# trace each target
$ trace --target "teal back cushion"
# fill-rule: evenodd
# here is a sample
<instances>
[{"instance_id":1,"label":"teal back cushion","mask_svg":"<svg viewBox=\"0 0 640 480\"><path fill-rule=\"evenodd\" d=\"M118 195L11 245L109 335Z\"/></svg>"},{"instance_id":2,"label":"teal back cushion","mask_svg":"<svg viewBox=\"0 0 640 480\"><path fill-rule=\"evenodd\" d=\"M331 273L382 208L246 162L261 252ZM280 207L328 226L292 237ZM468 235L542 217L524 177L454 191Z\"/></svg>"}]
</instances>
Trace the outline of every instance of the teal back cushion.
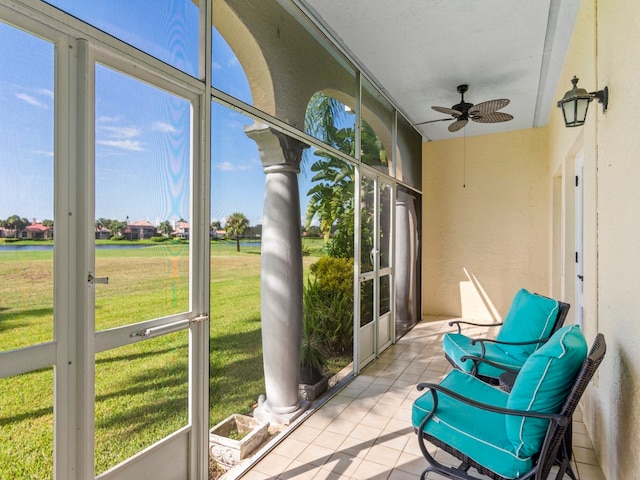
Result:
<instances>
[{"instance_id":1,"label":"teal back cushion","mask_svg":"<svg viewBox=\"0 0 640 480\"><path fill-rule=\"evenodd\" d=\"M530 293L525 289L521 289L517 293L496 339L505 342L525 342L535 340L548 339L554 327L559 309L559 304L556 300ZM518 346L498 345L505 353L522 362L540 346L540 344L531 344L533 345Z\"/></svg>"},{"instance_id":2,"label":"teal back cushion","mask_svg":"<svg viewBox=\"0 0 640 480\"><path fill-rule=\"evenodd\" d=\"M519 373L507 401L507 408L511 409L550 413L558 413L564 403L587 354L587 346L584 336L577 325L562 327L544 345L527 359ZM540 450L548 424L547 420L507 415L506 420L506 434L519 458L523 458L531 456Z\"/></svg>"}]
</instances>

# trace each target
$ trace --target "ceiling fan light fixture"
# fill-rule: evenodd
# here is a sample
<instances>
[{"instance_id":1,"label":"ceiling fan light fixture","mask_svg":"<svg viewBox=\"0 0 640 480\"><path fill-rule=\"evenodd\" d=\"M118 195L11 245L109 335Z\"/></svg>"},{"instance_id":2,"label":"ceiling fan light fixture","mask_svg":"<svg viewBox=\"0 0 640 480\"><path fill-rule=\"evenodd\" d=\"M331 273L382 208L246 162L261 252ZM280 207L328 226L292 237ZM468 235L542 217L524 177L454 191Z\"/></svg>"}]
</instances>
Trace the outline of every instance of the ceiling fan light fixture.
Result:
<instances>
[{"instance_id":1,"label":"ceiling fan light fixture","mask_svg":"<svg viewBox=\"0 0 640 480\"><path fill-rule=\"evenodd\" d=\"M513 119L513 115L497 111L510 103L509 99L500 99L490 100L476 104L465 102L464 95L468 89L468 84L462 84L457 87L457 91L461 96L460 102L450 108L445 107L433 106L431 108L436 111L450 116L450 118L431 120L414 124L417 126L442 121L453 121L447 129L451 132L456 132L464 127L468 124L469 120L480 123L496 123L508 121Z\"/></svg>"},{"instance_id":2,"label":"ceiling fan light fixture","mask_svg":"<svg viewBox=\"0 0 640 480\"><path fill-rule=\"evenodd\" d=\"M608 109L608 87L605 86L604 89L594 92L588 92L582 88L578 88L577 84L579 80L575 75L571 81L573 88L565 93L562 99L558 101L557 106L562 109L563 116L566 127L575 127L584 125L588 109L589 104L595 97L603 106L603 114Z\"/></svg>"}]
</instances>

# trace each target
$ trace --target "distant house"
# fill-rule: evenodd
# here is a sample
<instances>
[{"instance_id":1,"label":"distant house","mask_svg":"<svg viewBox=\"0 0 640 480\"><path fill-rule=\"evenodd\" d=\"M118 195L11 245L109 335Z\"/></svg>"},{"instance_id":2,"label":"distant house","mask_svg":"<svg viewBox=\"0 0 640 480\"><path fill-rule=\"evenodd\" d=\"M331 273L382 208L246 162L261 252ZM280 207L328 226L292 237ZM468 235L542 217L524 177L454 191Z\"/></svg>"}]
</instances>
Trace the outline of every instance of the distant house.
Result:
<instances>
[{"instance_id":1,"label":"distant house","mask_svg":"<svg viewBox=\"0 0 640 480\"><path fill-rule=\"evenodd\" d=\"M104 227L96 227L95 232L95 239L98 240L107 240L111 238L111 230L108 229Z\"/></svg>"},{"instance_id":2,"label":"distant house","mask_svg":"<svg viewBox=\"0 0 640 480\"><path fill-rule=\"evenodd\" d=\"M32 223L23 229L21 233L21 239L53 239L53 226L46 226L41 223Z\"/></svg>"},{"instance_id":3,"label":"distant house","mask_svg":"<svg viewBox=\"0 0 640 480\"><path fill-rule=\"evenodd\" d=\"M184 221L180 221L176 223L174 230L172 233L174 237L189 239L190 233L190 225L188 222Z\"/></svg>"},{"instance_id":4,"label":"distant house","mask_svg":"<svg viewBox=\"0 0 640 480\"><path fill-rule=\"evenodd\" d=\"M0 227L0 238L13 238L15 235L15 229L10 229L2 227Z\"/></svg>"},{"instance_id":5,"label":"distant house","mask_svg":"<svg viewBox=\"0 0 640 480\"><path fill-rule=\"evenodd\" d=\"M223 229L216 229L212 228L210 231L210 238L215 240L220 239L225 239L226 237L226 231Z\"/></svg>"},{"instance_id":6,"label":"distant house","mask_svg":"<svg viewBox=\"0 0 640 480\"><path fill-rule=\"evenodd\" d=\"M155 226L149 222L140 220L129 224L123 229L123 234L124 238L130 240L149 239L152 237L157 235L157 231Z\"/></svg>"}]
</instances>

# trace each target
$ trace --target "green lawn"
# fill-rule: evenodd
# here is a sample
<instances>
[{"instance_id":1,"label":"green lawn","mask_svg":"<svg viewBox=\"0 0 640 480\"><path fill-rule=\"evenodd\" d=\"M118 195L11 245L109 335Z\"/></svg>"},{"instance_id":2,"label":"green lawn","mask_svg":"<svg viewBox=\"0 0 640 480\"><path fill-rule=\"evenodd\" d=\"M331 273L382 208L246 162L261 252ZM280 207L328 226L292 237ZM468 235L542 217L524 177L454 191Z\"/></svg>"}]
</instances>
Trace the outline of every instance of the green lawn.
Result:
<instances>
[{"instance_id":1,"label":"green lawn","mask_svg":"<svg viewBox=\"0 0 640 480\"><path fill-rule=\"evenodd\" d=\"M106 470L187 423L188 332L182 331L100 353L96 357L96 474ZM211 259L210 362L210 425L215 424L231 413L249 413L264 388L261 348L260 315L260 256L258 247L242 247L238 254L234 242L213 242ZM184 311L188 308L188 245L161 244L142 249L96 250L96 273L110 278L110 285L96 285L96 325L99 330ZM53 367L0 381L0 479L27 478L50 478L52 474L53 436ZM53 339L53 268L52 253L42 251L18 252L0 252L0 352ZM310 255L304 257L305 269L321 255L321 239L305 239L304 243Z\"/></svg>"}]
</instances>

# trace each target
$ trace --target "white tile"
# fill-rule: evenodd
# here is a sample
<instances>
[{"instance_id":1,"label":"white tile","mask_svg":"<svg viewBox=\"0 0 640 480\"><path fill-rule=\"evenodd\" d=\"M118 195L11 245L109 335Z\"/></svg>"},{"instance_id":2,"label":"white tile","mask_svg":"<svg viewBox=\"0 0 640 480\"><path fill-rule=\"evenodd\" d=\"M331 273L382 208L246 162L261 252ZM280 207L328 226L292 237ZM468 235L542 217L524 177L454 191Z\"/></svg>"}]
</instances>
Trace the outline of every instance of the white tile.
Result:
<instances>
[{"instance_id":1,"label":"white tile","mask_svg":"<svg viewBox=\"0 0 640 480\"><path fill-rule=\"evenodd\" d=\"M342 478L350 477L363 460L357 457L353 457L339 452L334 454L322 468L329 471L342 475Z\"/></svg>"},{"instance_id":2,"label":"white tile","mask_svg":"<svg viewBox=\"0 0 640 480\"><path fill-rule=\"evenodd\" d=\"M254 467L251 469L256 471L267 475L276 477L285 470L292 461L290 458L280 455L274 452L272 452L264 458Z\"/></svg>"},{"instance_id":3,"label":"white tile","mask_svg":"<svg viewBox=\"0 0 640 480\"><path fill-rule=\"evenodd\" d=\"M335 453L335 449L312 444L310 445L298 455L296 459L298 462L307 463L318 466L324 465L331 457ZM268 458L271 454L266 457Z\"/></svg>"},{"instance_id":4,"label":"white tile","mask_svg":"<svg viewBox=\"0 0 640 480\"><path fill-rule=\"evenodd\" d=\"M347 437L346 435L334 432L325 431L313 440L312 445L316 445L330 449L335 451L338 447Z\"/></svg>"},{"instance_id":5,"label":"white tile","mask_svg":"<svg viewBox=\"0 0 640 480\"><path fill-rule=\"evenodd\" d=\"M351 475L352 479L357 480L387 480L391 470L390 467L364 459Z\"/></svg>"}]
</instances>

